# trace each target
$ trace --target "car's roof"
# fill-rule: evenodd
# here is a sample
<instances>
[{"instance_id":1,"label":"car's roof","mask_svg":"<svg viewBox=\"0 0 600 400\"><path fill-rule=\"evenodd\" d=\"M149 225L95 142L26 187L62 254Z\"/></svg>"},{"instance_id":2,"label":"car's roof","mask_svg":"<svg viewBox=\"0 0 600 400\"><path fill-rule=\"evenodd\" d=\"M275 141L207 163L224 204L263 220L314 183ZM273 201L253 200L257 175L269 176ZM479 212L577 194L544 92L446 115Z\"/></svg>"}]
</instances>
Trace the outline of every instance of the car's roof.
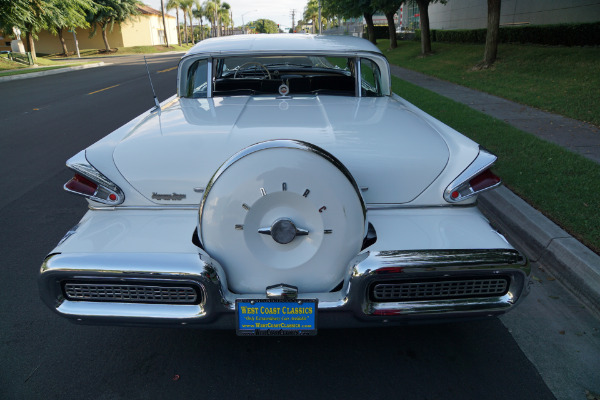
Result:
<instances>
[{"instance_id":1,"label":"car's roof","mask_svg":"<svg viewBox=\"0 0 600 400\"><path fill-rule=\"evenodd\" d=\"M349 36L327 36L303 34L250 34L246 35L237 35L214 38L204 40L195 45L187 54L240 52L251 51L254 53L265 52L307 52L311 51L324 52L346 52L350 53L359 52L372 52L381 53L379 49L369 41L360 38Z\"/></svg>"}]
</instances>

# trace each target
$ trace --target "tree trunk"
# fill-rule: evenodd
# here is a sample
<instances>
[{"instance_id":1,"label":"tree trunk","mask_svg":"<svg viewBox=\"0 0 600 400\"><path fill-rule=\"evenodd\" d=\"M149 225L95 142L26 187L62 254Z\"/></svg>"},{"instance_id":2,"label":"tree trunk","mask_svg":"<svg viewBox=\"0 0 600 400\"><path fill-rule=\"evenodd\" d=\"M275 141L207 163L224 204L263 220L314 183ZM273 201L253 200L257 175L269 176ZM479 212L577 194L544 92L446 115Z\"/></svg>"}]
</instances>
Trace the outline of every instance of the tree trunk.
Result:
<instances>
[{"instance_id":1,"label":"tree trunk","mask_svg":"<svg viewBox=\"0 0 600 400\"><path fill-rule=\"evenodd\" d=\"M200 21L200 39L201 41L204 40L203 22L203 19L201 16Z\"/></svg>"},{"instance_id":2,"label":"tree trunk","mask_svg":"<svg viewBox=\"0 0 600 400\"><path fill-rule=\"evenodd\" d=\"M185 44L189 43L188 42L187 22L187 18L185 10L183 11L184 27L184 34Z\"/></svg>"},{"instance_id":3,"label":"tree trunk","mask_svg":"<svg viewBox=\"0 0 600 400\"><path fill-rule=\"evenodd\" d=\"M393 11L391 12L386 12L385 14L388 24L389 35L390 43L390 49L394 49L397 48L396 27L395 29L394 16L395 12Z\"/></svg>"},{"instance_id":4,"label":"tree trunk","mask_svg":"<svg viewBox=\"0 0 600 400\"><path fill-rule=\"evenodd\" d=\"M35 63L37 59L36 55L35 46L32 34L31 33L29 29L26 34L27 49L31 54L33 62Z\"/></svg>"},{"instance_id":5,"label":"tree trunk","mask_svg":"<svg viewBox=\"0 0 600 400\"><path fill-rule=\"evenodd\" d=\"M178 44L181 45L182 45L181 31L180 28L178 9L176 9L176 22L177 26Z\"/></svg>"},{"instance_id":6,"label":"tree trunk","mask_svg":"<svg viewBox=\"0 0 600 400\"><path fill-rule=\"evenodd\" d=\"M166 45L167 49L169 46L167 32L166 22L164 12L164 0L161 0L161 12L163 23L164 30L163 32Z\"/></svg>"},{"instance_id":7,"label":"tree trunk","mask_svg":"<svg viewBox=\"0 0 600 400\"><path fill-rule=\"evenodd\" d=\"M104 24L103 26L102 24L102 36L105 46L106 53L111 51L111 49L108 42L106 29L108 24Z\"/></svg>"},{"instance_id":8,"label":"tree trunk","mask_svg":"<svg viewBox=\"0 0 600 400\"><path fill-rule=\"evenodd\" d=\"M60 40L63 51L63 55L66 56L68 55L68 51L66 45L66 43L63 37L62 30L62 28L58 28L57 31L59 39Z\"/></svg>"},{"instance_id":9,"label":"tree trunk","mask_svg":"<svg viewBox=\"0 0 600 400\"><path fill-rule=\"evenodd\" d=\"M501 6L501 0L487 0L488 8L488 17L485 49L484 54L484 64L489 67L496 61L498 44L499 27Z\"/></svg>"},{"instance_id":10,"label":"tree trunk","mask_svg":"<svg viewBox=\"0 0 600 400\"><path fill-rule=\"evenodd\" d=\"M418 5L420 15L421 33L421 49L422 55L426 55L432 53L431 46L430 29L428 11L430 0L416 0Z\"/></svg>"},{"instance_id":11,"label":"tree trunk","mask_svg":"<svg viewBox=\"0 0 600 400\"><path fill-rule=\"evenodd\" d=\"M195 44L194 34L193 27L193 17L191 11L191 7L190 9L190 13L188 15L190 21L191 35L192 40L192 44Z\"/></svg>"},{"instance_id":12,"label":"tree trunk","mask_svg":"<svg viewBox=\"0 0 600 400\"><path fill-rule=\"evenodd\" d=\"M366 21L369 40L370 41L374 44L376 44L376 40L373 21L373 14L371 13L364 13L364 17Z\"/></svg>"}]
</instances>

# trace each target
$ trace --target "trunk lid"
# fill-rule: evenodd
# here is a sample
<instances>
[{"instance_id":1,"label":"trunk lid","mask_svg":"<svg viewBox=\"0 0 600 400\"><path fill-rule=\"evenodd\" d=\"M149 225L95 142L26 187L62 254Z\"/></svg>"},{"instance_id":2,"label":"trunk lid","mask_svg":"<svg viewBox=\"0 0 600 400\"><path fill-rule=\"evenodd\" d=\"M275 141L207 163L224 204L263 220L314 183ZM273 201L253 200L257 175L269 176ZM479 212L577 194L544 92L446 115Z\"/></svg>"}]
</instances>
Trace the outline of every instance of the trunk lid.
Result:
<instances>
[{"instance_id":1,"label":"trunk lid","mask_svg":"<svg viewBox=\"0 0 600 400\"><path fill-rule=\"evenodd\" d=\"M156 116L137 126L117 144L113 155L115 164L121 173L135 189L148 199L158 204L198 205L202 196L201 191L221 164L241 149L261 141L276 139L293 139L305 141L321 147L335 156L348 168L360 188L368 188L363 194L366 203L409 203L428 187L445 168L449 155L448 147L437 131L421 118L390 97L374 98L353 98L336 96L298 97L287 99L239 96L208 99L178 99Z\"/></svg>"}]
</instances>

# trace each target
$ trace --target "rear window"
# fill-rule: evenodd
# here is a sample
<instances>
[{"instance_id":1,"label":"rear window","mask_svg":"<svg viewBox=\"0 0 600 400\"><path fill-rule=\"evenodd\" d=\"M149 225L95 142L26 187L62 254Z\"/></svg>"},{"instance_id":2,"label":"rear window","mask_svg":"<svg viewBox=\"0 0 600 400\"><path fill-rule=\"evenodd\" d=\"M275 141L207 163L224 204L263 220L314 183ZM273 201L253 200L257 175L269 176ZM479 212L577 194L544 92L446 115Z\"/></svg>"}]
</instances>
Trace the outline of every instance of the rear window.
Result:
<instances>
[{"instance_id":1,"label":"rear window","mask_svg":"<svg viewBox=\"0 0 600 400\"><path fill-rule=\"evenodd\" d=\"M244 56L212 58L212 85L211 89L213 97L244 95L326 95L356 96L357 69L357 57L331 57L319 55L291 55L289 56L268 56L252 57ZM187 79L186 97L198 98L207 97L208 91L208 60L199 60L194 62L188 70ZM365 71L360 74L368 82L362 85L361 95L370 96L382 95L379 69L376 63L364 59L361 64Z\"/></svg>"}]
</instances>

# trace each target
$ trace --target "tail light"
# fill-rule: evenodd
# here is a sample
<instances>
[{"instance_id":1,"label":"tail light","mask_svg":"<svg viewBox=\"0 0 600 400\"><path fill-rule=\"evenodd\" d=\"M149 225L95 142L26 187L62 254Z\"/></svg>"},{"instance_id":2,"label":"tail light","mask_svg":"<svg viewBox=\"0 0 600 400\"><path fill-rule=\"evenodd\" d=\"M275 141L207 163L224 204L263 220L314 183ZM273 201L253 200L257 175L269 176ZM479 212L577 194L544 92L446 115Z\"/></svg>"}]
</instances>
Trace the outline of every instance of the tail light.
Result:
<instances>
[{"instance_id":1,"label":"tail light","mask_svg":"<svg viewBox=\"0 0 600 400\"><path fill-rule=\"evenodd\" d=\"M121 204L124 200L124 195L120 188L92 166L87 160L85 156L85 151L82 151L67 161L67 167L75 172L75 176L64 185L64 189L69 192L84 196L95 202L111 205L116 205Z\"/></svg>"},{"instance_id":2,"label":"tail light","mask_svg":"<svg viewBox=\"0 0 600 400\"><path fill-rule=\"evenodd\" d=\"M480 152L474 161L448 186L444 193L444 198L447 202L454 203L465 200L482 192L501 185L501 179L490 171L490 168L498 158L481 147Z\"/></svg>"}]
</instances>

